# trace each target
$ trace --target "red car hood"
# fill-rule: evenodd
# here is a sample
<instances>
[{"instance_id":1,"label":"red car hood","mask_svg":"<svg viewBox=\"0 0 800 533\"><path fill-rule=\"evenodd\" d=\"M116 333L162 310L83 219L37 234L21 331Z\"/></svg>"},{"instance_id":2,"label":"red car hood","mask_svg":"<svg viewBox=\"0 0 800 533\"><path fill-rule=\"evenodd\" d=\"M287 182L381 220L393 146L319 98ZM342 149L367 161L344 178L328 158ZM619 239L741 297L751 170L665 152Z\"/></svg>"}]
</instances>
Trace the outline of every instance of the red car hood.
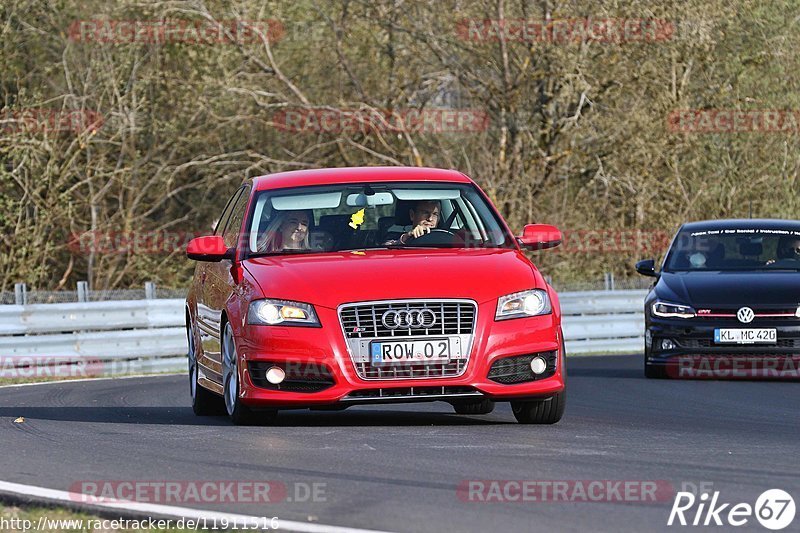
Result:
<instances>
[{"instance_id":1,"label":"red car hood","mask_svg":"<svg viewBox=\"0 0 800 533\"><path fill-rule=\"evenodd\" d=\"M385 299L414 298L469 298L481 303L509 293L545 286L544 279L520 251L509 249L407 249L403 250L371 250L352 252L275 256L247 259L244 264L262 290L265 297L301 301L334 309L342 303Z\"/></svg>"}]
</instances>

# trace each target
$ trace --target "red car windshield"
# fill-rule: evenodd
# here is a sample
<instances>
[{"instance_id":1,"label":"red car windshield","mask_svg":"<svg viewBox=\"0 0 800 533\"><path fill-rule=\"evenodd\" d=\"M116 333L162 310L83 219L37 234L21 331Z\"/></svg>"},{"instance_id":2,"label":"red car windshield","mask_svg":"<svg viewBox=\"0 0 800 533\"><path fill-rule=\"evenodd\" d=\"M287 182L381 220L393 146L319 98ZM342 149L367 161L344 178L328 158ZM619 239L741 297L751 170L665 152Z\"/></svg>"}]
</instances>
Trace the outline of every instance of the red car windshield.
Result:
<instances>
[{"instance_id":1,"label":"red car windshield","mask_svg":"<svg viewBox=\"0 0 800 533\"><path fill-rule=\"evenodd\" d=\"M246 233L248 255L311 253L401 247L463 248L468 247L494 248L515 246L513 237L504 230L498 216L474 186L450 183L399 182L374 184L348 184L259 191L252 206Z\"/></svg>"}]
</instances>

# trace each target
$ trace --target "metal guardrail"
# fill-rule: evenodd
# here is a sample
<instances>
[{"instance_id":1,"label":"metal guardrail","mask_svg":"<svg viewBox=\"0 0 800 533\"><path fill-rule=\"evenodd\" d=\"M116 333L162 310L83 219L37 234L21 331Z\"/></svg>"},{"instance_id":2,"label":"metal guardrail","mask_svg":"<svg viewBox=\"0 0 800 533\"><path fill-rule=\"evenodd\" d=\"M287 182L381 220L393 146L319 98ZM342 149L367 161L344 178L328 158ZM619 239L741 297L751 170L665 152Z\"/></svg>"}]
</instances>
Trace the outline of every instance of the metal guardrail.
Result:
<instances>
[{"instance_id":1,"label":"metal guardrail","mask_svg":"<svg viewBox=\"0 0 800 533\"><path fill-rule=\"evenodd\" d=\"M89 377L147 372L185 370L187 346L184 325L184 301L180 299L139 300L17 305L0 305L0 377Z\"/></svg>"},{"instance_id":2,"label":"metal guardrail","mask_svg":"<svg viewBox=\"0 0 800 533\"><path fill-rule=\"evenodd\" d=\"M626 290L622 291L598 291L564 292L559 295L563 315L562 320L567 354L604 353L641 353L644 349L644 299L648 290Z\"/></svg>"},{"instance_id":3,"label":"metal guardrail","mask_svg":"<svg viewBox=\"0 0 800 533\"><path fill-rule=\"evenodd\" d=\"M184 326L184 302L179 299L167 299L163 300L143 300L17 305L0 305L0 336L10 335L52 333L81 331L114 330L141 328L160 328Z\"/></svg>"},{"instance_id":4,"label":"metal guardrail","mask_svg":"<svg viewBox=\"0 0 800 533\"><path fill-rule=\"evenodd\" d=\"M187 349L184 325L184 301L180 299L146 300L17 305L0 305L0 358L7 367L8 360L30 365L47 358L78 361L83 360L117 362L103 367L111 373L120 373L120 368L158 368L162 370L185 368L185 359L176 356L185 354ZM642 352L643 348L643 300L647 291L600 291L566 292L560 294L567 354L578 354L599 352L618 353ZM155 359L149 363L117 364L122 361L148 360ZM169 357L170 362L154 360Z\"/></svg>"},{"instance_id":5,"label":"metal guardrail","mask_svg":"<svg viewBox=\"0 0 800 533\"><path fill-rule=\"evenodd\" d=\"M145 282L142 288L114 289L91 289L87 281L79 281L75 290L60 290L54 291L29 289L25 283L15 283L13 292L0 291L0 305L16 305L111 301L120 301L148 299L184 299L188 291L188 287L173 288L157 286L155 282ZM571 291L610 291L647 289L652 283L652 279L640 276L615 280L613 273L607 272L602 279L578 281L566 281L554 280L548 276L544 276L559 293Z\"/></svg>"}]
</instances>

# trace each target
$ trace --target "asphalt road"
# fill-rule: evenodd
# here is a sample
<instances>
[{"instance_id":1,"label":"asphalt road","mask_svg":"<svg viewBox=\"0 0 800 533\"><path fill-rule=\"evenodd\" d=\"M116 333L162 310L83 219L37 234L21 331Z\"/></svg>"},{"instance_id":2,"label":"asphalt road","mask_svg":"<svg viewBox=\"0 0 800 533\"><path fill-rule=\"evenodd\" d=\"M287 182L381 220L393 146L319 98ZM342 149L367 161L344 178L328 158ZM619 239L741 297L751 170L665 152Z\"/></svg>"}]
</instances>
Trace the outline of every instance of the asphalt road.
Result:
<instances>
[{"instance_id":1,"label":"asphalt road","mask_svg":"<svg viewBox=\"0 0 800 533\"><path fill-rule=\"evenodd\" d=\"M772 487L787 490L800 505L800 383L644 380L639 356L570 357L568 400L565 417L555 426L517 425L507 404L500 404L491 416L457 416L446 403L354 407L342 412L289 411L281 414L275 427L233 427L224 417L196 418L190 410L187 377L173 376L58 384L0 389L0 480L65 490L82 480L181 481L224 480L268 480L287 487L291 501L271 503L165 503L237 513L335 525L395 531L626 531L695 529L666 526L675 491L691 484L720 491L719 502L754 504L759 494ZM657 482L657 502L616 501L612 502L559 501L473 502L459 497L458 486L470 480L568 481L568 498L581 498L574 481L617 480ZM302 501L313 484L317 484L317 502ZM765 531L752 516L743 529ZM487 483L482 495L498 499ZM800 515L786 531L800 528ZM12 422L22 415L25 423Z\"/></svg>"}]
</instances>

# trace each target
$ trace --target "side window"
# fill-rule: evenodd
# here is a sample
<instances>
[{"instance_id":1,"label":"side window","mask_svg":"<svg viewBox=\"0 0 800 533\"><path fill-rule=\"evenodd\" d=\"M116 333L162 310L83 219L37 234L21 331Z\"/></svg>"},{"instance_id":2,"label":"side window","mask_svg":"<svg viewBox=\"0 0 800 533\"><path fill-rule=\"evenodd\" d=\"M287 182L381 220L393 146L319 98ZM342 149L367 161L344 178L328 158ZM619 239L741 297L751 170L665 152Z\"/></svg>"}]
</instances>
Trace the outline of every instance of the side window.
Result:
<instances>
[{"instance_id":1,"label":"side window","mask_svg":"<svg viewBox=\"0 0 800 533\"><path fill-rule=\"evenodd\" d=\"M235 203L231 211L230 217L223 234L223 238L226 246L230 248L238 245L243 223L245 216L245 212L250 195L249 192L249 187L244 187L242 191Z\"/></svg>"},{"instance_id":2,"label":"side window","mask_svg":"<svg viewBox=\"0 0 800 533\"><path fill-rule=\"evenodd\" d=\"M214 235L221 235L226 226L232 210L235 204L243 189L241 186L232 196L229 200L222 214L217 222L214 232Z\"/></svg>"}]
</instances>

